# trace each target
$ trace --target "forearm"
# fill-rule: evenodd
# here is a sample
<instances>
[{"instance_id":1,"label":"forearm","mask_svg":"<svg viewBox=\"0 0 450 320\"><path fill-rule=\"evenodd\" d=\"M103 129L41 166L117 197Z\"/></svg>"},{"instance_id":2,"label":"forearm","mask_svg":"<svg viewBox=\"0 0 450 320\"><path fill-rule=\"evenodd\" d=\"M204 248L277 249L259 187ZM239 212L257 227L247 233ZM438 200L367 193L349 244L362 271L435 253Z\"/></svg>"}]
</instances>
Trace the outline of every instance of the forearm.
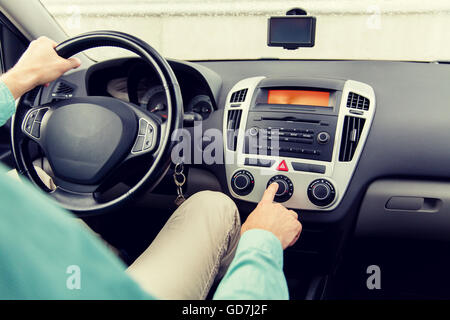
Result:
<instances>
[{"instance_id":1,"label":"forearm","mask_svg":"<svg viewBox=\"0 0 450 320\"><path fill-rule=\"evenodd\" d=\"M236 255L225 276L221 282L214 296L214 300L220 300L231 299L236 300L249 299L253 300L266 299L273 299L280 300L289 299L289 295L286 280L283 271L283 250L279 240L274 235L267 231L261 230L251 230L244 233L239 244Z\"/></svg>"},{"instance_id":2,"label":"forearm","mask_svg":"<svg viewBox=\"0 0 450 320\"><path fill-rule=\"evenodd\" d=\"M20 68L14 67L9 71L1 76L0 79L9 89L14 99L17 99L27 92L34 88L36 86L37 82L36 72L33 72L33 70L20 70Z\"/></svg>"},{"instance_id":3,"label":"forearm","mask_svg":"<svg viewBox=\"0 0 450 320\"><path fill-rule=\"evenodd\" d=\"M35 72L32 70L20 69L20 67L13 67L11 70L4 74L0 78L0 126L6 123L10 117L14 114L15 110L15 100L17 99L25 93L34 88L36 84L36 79Z\"/></svg>"},{"instance_id":4,"label":"forearm","mask_svg":"<svg viewBox=\"0 0 450 320\"><path fill-rule=\"evenodd\" d=\"M2 81L3 75L0 79L0 126L1 126L7 122L10 117L14 114L15 110L15 100L13 95L9 88L3 80Z\"/></svg>"}]
</instances>

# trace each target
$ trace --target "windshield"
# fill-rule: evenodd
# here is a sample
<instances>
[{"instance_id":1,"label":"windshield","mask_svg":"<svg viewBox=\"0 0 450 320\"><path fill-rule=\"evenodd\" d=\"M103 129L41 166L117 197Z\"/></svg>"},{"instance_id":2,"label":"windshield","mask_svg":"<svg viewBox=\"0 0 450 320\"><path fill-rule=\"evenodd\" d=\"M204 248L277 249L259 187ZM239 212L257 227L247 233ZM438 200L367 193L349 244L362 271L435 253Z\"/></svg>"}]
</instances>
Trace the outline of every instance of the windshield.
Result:
<instances>
[{"instance_id":1,"label":"windshield","mask_svg":"<svg viewBox=\"0 0 450 320\"><path fill-rule=\"evenodd\" d=\"M307 1L225 0L126 0L40 0L69 36L95 30L115 30L130 33L145 40L167 58L190 60L218 60L271 58L288 59L354 59L423 61L450 60L450 0L382 0L311 0ZM317 17L315 48L302 48L298 50L288 50L267 46L267 18L276 15L284 15L286 11L301 5L309 14ZM116 51L103 48L88 52L95 60L102 60L118 56Z\"/></svg>"}]
</instances>

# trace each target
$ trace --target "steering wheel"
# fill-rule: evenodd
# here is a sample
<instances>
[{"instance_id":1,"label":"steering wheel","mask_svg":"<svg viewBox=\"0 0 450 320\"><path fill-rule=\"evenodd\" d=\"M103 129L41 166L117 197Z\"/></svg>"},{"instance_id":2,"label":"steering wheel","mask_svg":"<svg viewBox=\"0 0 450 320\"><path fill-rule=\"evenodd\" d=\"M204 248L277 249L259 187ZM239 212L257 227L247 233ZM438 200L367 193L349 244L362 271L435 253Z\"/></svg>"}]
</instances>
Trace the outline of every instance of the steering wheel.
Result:
<instances>
[{"instance_id":1,"label":"steering wheel","mask_svg":"<svg viewBox=\"0 0 450 320\"><path fill-rule=\"evenodd\" d=\"M181 92L175 75L168 63L158 52L145 42L128 34L111 31L89 32L67 40L56 47L57 53L64 58L68 58L87 49L110 46L126 49L135 53L151 66L159 77L167 99L168 109L166 121L162 122L160 118L133 104L115 98L90 96L71 98L35 106L31 91L24 95L19 102L16 113L13 118L11 131L12 149L18 173L27 178L59 202L61 206L79 215L88 215L105 212L124 204L141 191L153 189L166 174L171 162L170 154L174 144L171 140L171 136L174 131L182 128L183 106ZM98 198L98 193L111 176L118 173L123 164L135 157L145 157L149 168L132 188L115 198L105 201ZM53 171L56 190L49 190L40 179L32 162L28 145L32 141L36 142L43 150ZM37 87L34 92L41 91L43 87Z\"/></svg>"}]
</instances>

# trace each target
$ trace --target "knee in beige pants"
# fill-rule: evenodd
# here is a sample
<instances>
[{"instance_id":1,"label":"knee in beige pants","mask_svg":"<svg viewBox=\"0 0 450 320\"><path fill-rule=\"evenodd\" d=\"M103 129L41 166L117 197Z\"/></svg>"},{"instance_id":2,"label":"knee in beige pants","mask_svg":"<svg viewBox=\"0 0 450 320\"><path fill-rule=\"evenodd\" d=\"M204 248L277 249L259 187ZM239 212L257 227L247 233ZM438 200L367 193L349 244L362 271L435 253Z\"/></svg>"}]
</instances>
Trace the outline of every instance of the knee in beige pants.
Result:
<instances>
[{"instance_id":1,"label":"knee in beige pants","mask_svg":"<svg viewBox=\"0 0 450 320\"><path fill-rule=\"evenodd\" d=\"M237 207L229 197L219 192L203 191L192 196L181 205L173 214L147 250L129 267L128 272L143 288L158 298L167 299L205 299L214 281L224 275L233 258L240 234L240 220Z\"/></svg>"}]
</instances>

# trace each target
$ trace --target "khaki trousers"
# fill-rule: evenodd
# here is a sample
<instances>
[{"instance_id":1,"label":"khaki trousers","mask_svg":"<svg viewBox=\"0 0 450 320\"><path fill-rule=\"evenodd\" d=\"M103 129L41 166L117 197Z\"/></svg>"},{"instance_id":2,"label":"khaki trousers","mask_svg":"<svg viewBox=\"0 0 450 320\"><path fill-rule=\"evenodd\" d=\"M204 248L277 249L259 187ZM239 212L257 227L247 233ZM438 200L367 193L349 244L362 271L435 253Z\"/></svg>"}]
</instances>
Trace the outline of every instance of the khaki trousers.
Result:
<instances>
[{"instance_id":1,"label":"khaki trousers","mask_svg":"<svg viewBox=\"0 0 450 320\"><path fill-rule=\"evenodd\" d=\"M145 290L156 297L162 299L205 299L213 283L224 275L233 258L240 235L240 220L238 210L234 202L221 192L203 191L193 195L180 206L173 214L147 250L126 270L141 286Z\"/></svg>"}]
</instances>

